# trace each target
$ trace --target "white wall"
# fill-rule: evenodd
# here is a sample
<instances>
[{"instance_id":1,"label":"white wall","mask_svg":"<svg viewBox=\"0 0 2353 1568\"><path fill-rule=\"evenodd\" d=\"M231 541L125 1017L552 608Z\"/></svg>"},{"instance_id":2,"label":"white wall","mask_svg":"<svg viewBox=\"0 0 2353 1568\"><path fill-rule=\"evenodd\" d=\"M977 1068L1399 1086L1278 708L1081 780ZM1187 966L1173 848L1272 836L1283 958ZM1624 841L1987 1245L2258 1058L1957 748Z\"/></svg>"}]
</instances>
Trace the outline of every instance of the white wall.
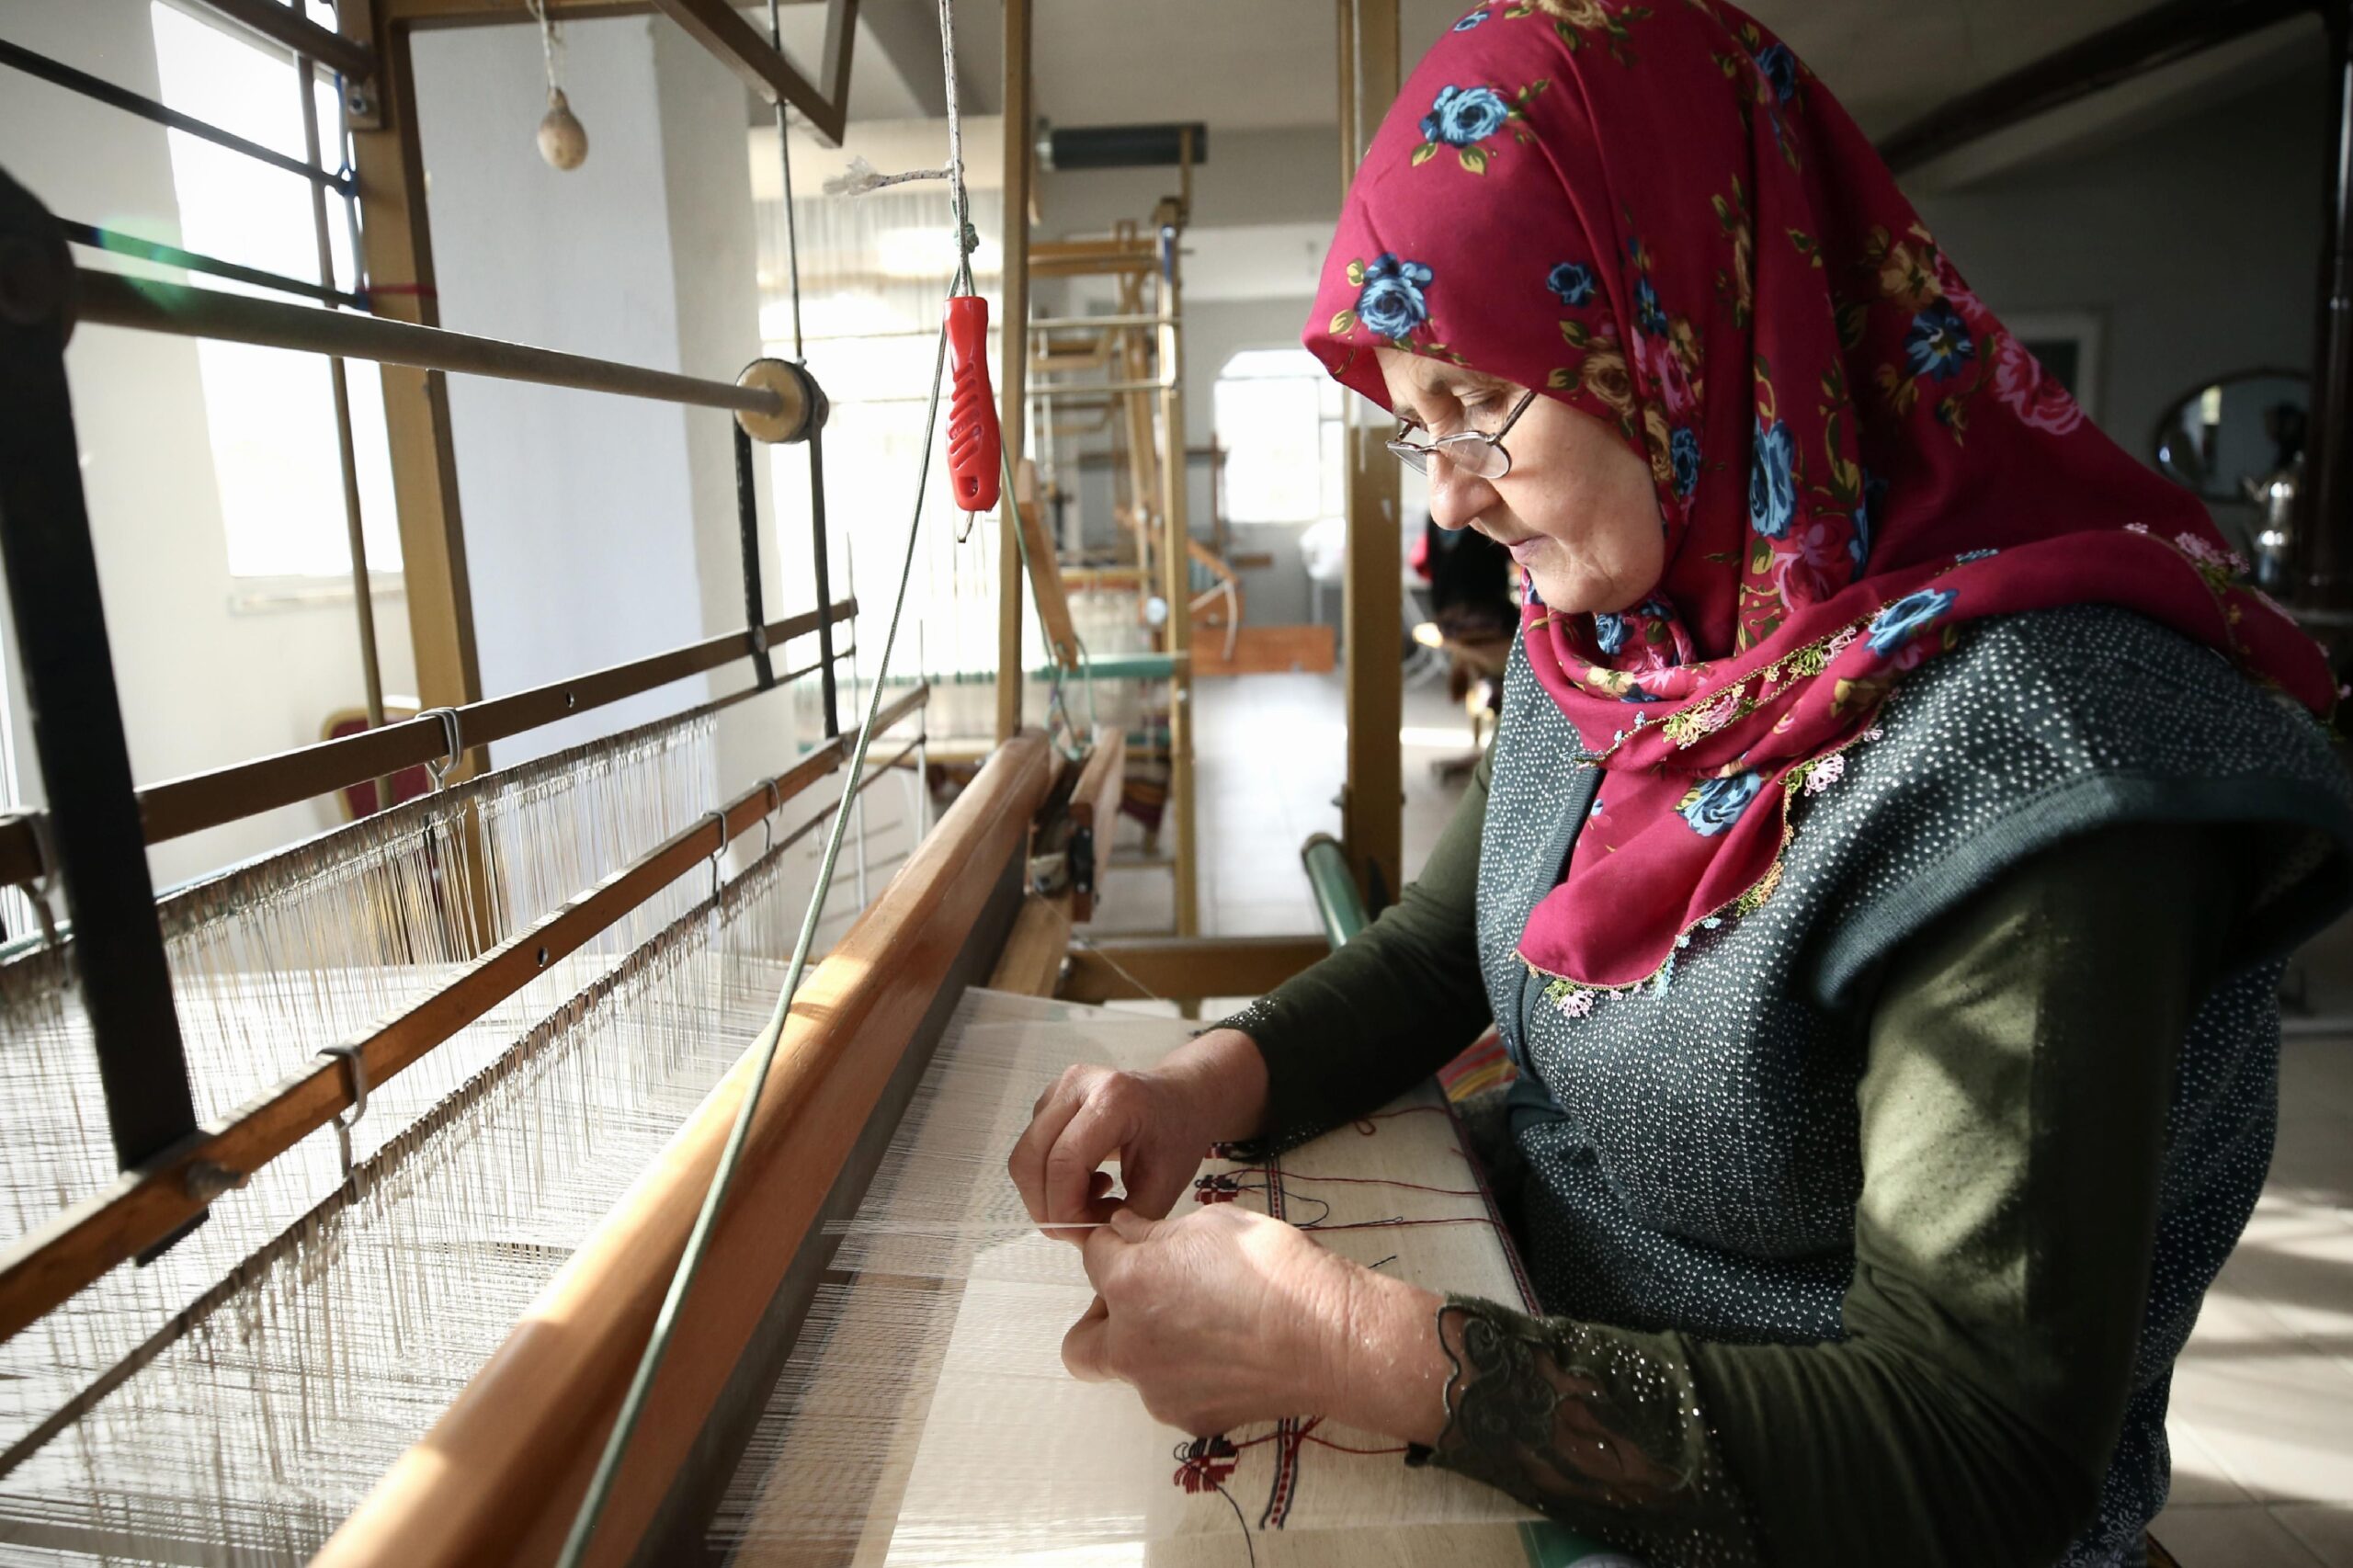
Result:
<instances>
[{"instance_id":1,"label":"white wall","mask_svg":"<svg viewBox=\"0 0 2353 1568\"><path fill-rule=\"evenodd\" d=\"M566 94L589 133L589 157L580 169L560 173L539 157L533 131L546 105L537 29L522 25L422 33L415 40L416 91L443 326L673 371L681 365L679 300L651 19L630 18L568 24L562 58ZM723 422L723 412L483 378L450 377L449 403L483 690L492 697L696 640L705 633L688 421ZM504 766L674 710L705 694L704 681L629 699L492 747L494 765ZM739 185L746 178L738 139L733 168ZM723 107L738 116L741 96L730 92Z\"/></svg>"},{"instance_id":2,"label":"white wall","mask_svg":"<svg viewBox=\"0 0 2353 1568\"><path fill-rule=\"evenodd\" d=\"M143 783L230 764L315 741L327 712L363 701L358 637L349 601L234 609L195 342L85 324L66 352L86 499L97 553L113 660L135 778ZM11 71L0 90L0 164L55 212L170 242L180 225L165 131ZM0 0L0 36L153 97L159 88L147 0ZM281 810L153 847L150 864L160 887L315 833L337 820L331 799ZM404 602L391 594L377 606L384 684L393 692L415 689ZM23 799L43 798L10 646L10 723ZM317 526L340 538L346 526L338 506L319 517Z\"/></svg>"},{"instance_id":3,"label":"white wall","mask_svg":"<svg viewBox=\"0 0 2353 1568\"><path fill-rule=\"evenodd\" d=\"M655 17L568 23L562 59L564 91L590 135L585 165L562 174L540 162L530 134L544 103L538 34L524 25L418 34L415 46L443 324L710 379L731 380L759 352L757 266L743 88L676 27ZM741 628L745 610L730 414L529 385L452 378L451 413L483 688L491 696ZM797 744L817 735L815 679L797 692L759 698L727 710L719 727L721 788L729 798L790 766ZM494 746L501 766L669 713L751 682L740 664ZM779 518L764 449L753 465L760 490L766 609L770 619L811 607L783 600L780 550L807 551L806 509ZM897 780L883 780L865 795L870 893L908 849L906 796ZM845 853L823 938L835 939L857 908L856 842ZM780 826L794 826L821 810L832 790L822 788L786 806ZM822 832L802 842L792 880L812 884ZM843 720L855 723L858 697L844 685ZM832 475L832 493L855 492L857 475ZM904 737L877 745L878 762Z\"/></svg>"},{"instance_id":4,"label":"white wall","mask_svg":"<svg viewBox=\"0 0 2353 1568\"><path fill-rule=\"evenodd\" d=\"M2323 75L2316 59L2311 70L2092 154L2040 168L2029 167L1964 190L1919 196L1921 215L1976 290L1997 313L2092 309L2105 321L2097 422L2142 461L2151 460L2151 437L2162 408L2205 379L2259 364L2310 369L2314 323L2325 128Z\"/></svg>"}]
</instances>

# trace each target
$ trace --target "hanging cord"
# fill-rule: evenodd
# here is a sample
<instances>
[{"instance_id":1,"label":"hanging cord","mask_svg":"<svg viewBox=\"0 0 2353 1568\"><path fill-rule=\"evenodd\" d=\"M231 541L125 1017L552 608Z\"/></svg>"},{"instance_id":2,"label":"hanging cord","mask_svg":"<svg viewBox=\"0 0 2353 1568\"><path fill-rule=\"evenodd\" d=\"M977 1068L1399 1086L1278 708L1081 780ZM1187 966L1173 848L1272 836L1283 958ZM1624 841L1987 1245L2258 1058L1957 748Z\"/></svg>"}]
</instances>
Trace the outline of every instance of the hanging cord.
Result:
<instances>
[{"instance_id":1,"label":"hanging cord","mask_svg":"<svg viewBox=\"0 0 2353 1568\"><path fill-rule=\"evenodd\" d=\"M796 219L788 134L788 109L781 97L776 104L776 121L782 177L782 204L788 251L790 297L794 363L805 366L801 311L801 294ZM779 0L767 0L772 47L782 55Z\"/></svg>"},{"instance_id":2,"label":"hanging cord","mask_svg":"<svg viewBox=\"0 0 2353 1568\"><path fill-rule=\"evenodd\" d=\"M971 222L970 202L965 181L952 9L953 0L938 0L938 21L943 51L944 99L950 154L948 167L960 259L951 292L968 294L975 292L970 259L978 244L978 236Z\"/></svg>"},{"instance_id":3,"label":"hanging cord","mask_svg":"<svg viewBox=\"0 0 2353 1568\"><path fill-rule=\"evenodd\" d=\"M559 91L557 56L560 45L556 28L548 17L543 0L526 0L527 6L540 26L546 83L551 100Z\"/></svg>"}]
</instances>

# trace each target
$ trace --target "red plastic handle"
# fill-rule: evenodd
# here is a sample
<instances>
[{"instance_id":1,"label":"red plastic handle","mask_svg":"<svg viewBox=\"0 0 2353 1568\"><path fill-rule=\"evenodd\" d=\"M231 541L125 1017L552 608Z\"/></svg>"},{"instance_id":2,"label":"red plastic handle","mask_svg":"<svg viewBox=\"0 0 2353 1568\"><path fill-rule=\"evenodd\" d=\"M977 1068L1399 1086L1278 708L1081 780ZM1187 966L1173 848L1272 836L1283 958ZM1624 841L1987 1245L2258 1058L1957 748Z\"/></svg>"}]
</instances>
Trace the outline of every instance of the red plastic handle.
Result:
<instances>
[{"instance_id":1,"label":"red plastic handle","mask_svg":"<svg viewBox=\"0 0 2353 1568\"><path fill-rule=\"evenodd\" d=\"M986 301L976 295L951 296L946 302L946 321L952 377L952 391L948 426L948 461L956 507L969 513L994 509L1000 497L1001 437L986 358L988 312Z\"/></svg>"}]
</instances>

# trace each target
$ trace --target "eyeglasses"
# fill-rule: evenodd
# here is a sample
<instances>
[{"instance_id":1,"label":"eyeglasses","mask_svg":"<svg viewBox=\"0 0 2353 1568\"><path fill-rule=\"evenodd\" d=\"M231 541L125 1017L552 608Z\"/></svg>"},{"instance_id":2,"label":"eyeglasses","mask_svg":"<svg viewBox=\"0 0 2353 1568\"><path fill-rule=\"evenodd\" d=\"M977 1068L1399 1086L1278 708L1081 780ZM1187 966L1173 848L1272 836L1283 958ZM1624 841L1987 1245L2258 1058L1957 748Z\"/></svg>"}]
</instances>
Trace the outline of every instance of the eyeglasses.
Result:
<instances>
[{"instance_id":1,"label":"eyeglasses","mask_svg":"<svg viewBox=\"0 0 2353 1568\"><path fill-rule=\"evenodd\" d=\"M1531 389L1521 398L1502 425L1493 435L1466 431L1440 437L1426 443L1407 439L1402 427L1399 436L1386 444L1389 450L1414 472L1427 474L1431 457L1441 457L1464 473L1486 481L1499 480L1510 472L1511 459L1501 441L1532 402L1537 392Z\"/></svg>"}]
</instances>

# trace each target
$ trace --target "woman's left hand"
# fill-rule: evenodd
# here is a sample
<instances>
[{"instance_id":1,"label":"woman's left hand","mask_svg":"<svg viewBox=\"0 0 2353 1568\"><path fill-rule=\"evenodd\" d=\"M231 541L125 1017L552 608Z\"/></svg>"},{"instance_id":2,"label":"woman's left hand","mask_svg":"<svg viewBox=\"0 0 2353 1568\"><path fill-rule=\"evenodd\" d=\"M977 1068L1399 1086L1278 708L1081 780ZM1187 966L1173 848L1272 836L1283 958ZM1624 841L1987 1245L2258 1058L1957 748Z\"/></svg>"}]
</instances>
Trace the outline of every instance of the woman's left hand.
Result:
<instances>
[{"instance_id":1,"label":"woman's left hand","mask_svg":"<svg viewBox=\"0 0 2353 1568\"><path fill-rule=\"evenodd\" d=\"M1199 1437L1256 1421L1314 1414L1413 1441L1430 1441L1443 1424L1444 1358L1435 1336L1436 1297L1332 1254L1294 1226L1230 1205L1156 1222L1123 1209L1088 1236L1084 1263L1098 1299L1064 1338L1063 1359L1074 1375L1088 1381L1114 1378L1133 1383L1154 1418Z\"/></svg>"}]
</instances>

